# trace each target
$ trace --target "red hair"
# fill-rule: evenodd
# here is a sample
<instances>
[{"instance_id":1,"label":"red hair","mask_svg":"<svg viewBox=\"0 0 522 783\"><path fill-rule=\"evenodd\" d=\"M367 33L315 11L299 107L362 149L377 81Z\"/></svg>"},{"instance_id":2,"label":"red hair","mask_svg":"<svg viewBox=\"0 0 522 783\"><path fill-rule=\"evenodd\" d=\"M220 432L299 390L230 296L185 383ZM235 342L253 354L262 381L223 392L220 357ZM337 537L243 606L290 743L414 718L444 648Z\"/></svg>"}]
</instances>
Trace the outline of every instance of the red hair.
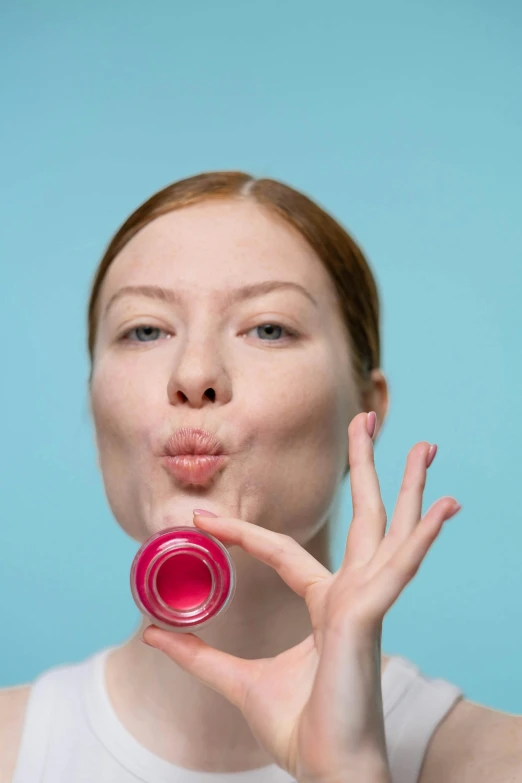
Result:
<instances>
[{"instance_id":1,"label":"red hair","mask_svg":"<svg viewBox=\"0 0 522 783\"><path fill-rule=\"evenodd\" d=\"M380 311L377 286L367 260L358 244L337 221L307 196L276 180L265 178L257 179L245 173L233 171L203 173L175 182L153 195L131 214L112 238L94 275L88 307L88 348L91 364L91 374L98 319L98 302L100 290L109 266L120 251L141 229L160 215L210 199L249 199L276 213L301 233L327 269L335 285L349 343L351 348L353 369L359 390L366 388L371 370L380 367L381 354L379 321Z\"/></svg>"}]
</instances>

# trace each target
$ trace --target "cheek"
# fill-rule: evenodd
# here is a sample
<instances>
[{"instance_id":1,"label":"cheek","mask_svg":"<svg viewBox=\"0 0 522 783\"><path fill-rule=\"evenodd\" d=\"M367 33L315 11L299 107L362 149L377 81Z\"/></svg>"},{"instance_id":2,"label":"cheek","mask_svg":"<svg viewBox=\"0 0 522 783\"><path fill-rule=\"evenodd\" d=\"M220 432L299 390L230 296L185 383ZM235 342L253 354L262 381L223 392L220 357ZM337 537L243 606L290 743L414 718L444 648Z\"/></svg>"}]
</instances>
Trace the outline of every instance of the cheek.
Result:
<instances>
[{"instance_id":1,"label":"cheek","mask_svg":"<svg viewBox=\"0 0 522 783\"><path fill-rule=\"evenodd\" d=\"M93 377L91 392L91 402L97 442L101 458L113 449L123 450L127 448L135 450L140 441L142 432L150 430L151 418L158 409L159 402L153 395L154 389L146 388L143 383L130 382L125 374L112 370L110 372L102 367Z\"/></svg>"},{"instance_id":2,"label":"cheek","mask_svg":"<svg viewBox=\"0 0 522 783\"><path fill-rule=\"evenodd\" d=\"M345 394L346 384L331 358L322 356L320 361L311 361L302 366L290 365L276 376L268 374L253 385L248 397L250 401L248 413L251 424L255 422L257 433L261 441L278 450L279 454L286 452L296 458L301 450L305 458L309 459L311 464L326 459L329 468L345 456L347 435L345 425L346 405Z\"/></svg>"},{"instance_id":3,"label":"cheek","mask_svg":"<svg viewBox=\"0 0 522 783\"><path fill-rule=\"evenodd\" d=\"M250 387L248 411L241 411L241 426L251 433L255 445L248 468L255 477L256 491L262 497L265 508L260 523L271 529L289 534L303 546L318 532L331 512L337 491L342 481L347 459L346 385L343 381L338 367L332 361L313 363L297 372L295 365L277 377L266 377Z\"/></svg>"}]
</instances>

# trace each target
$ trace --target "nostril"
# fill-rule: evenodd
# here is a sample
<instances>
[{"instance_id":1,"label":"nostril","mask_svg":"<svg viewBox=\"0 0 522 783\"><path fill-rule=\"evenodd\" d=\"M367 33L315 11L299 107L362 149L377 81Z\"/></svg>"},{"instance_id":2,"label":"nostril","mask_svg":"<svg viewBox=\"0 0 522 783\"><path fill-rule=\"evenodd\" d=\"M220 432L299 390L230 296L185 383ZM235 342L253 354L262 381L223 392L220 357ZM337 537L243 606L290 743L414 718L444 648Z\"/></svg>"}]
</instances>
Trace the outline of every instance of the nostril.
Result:
<instances>
[{"instance_id":1,"label":"nostril","mask_svg":"<svg viewBox=\"0 0 522 783\"><path fill-rule=\"evenodd\" d=\"M187 403L191 399L192 395L189 396L180 390L176 394L177 400L182 403ZM204 392L204 397L208 398L210 401L215 402L216 397L216 393L214 389L209 388ZM197 394L195 390L194 395L194 400L197 400Z\"/></svg>"}]
</instances>

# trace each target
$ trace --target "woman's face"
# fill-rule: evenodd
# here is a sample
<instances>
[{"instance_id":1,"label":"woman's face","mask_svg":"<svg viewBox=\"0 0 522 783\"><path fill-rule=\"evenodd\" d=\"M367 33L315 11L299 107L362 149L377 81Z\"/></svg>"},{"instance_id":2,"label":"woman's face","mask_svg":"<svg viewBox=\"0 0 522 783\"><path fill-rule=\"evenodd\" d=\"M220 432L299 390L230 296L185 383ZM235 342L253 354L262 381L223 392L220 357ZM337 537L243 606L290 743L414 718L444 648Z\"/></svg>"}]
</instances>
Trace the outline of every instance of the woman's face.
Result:
<instances>
[{"instance_id":1,"label":"woman's face","mask_svg":"<svg viewBox=\"0 0 522 783\"><path fill-rule=\"evenodd\" d=\"M192 509L197 507L246 520L295 537L303 546L326 521L347 464L347 426L358 410L347 342L333 284L320 259L296 230L254 202L227 200L203 203L166 214L147 225L123 249L110 266L101 291L91 391L91 401L101 470L110 507L122 528L138 542L167 526L192 524ZM192 427L210 431L222 442L226 456L220 470L208 481L197 485L173 476L164 466L165 442L178 428ZM173 293L165 300L138 293L122 293L123 287L154 286ZM268 282L293 283L254 295L235 296L242 288Z\"/></svg>"}]
</instances>

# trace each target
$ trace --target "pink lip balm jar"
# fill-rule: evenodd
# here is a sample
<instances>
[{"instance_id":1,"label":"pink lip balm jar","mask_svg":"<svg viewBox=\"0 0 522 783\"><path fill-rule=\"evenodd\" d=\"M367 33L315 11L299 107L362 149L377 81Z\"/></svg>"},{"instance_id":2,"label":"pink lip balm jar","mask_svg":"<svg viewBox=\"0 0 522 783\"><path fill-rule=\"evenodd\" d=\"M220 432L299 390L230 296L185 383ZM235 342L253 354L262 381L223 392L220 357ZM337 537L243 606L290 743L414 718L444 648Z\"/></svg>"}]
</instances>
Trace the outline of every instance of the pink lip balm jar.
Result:
<instances>
[{"instance_id":1,"label":"pink lip balm jar","mask_svg":"<svg viewBox=\"0 0 522 783\"><path fill-rule=\"evenodd\" d=\"M194 632L206 626L216 617L227 609L231 602L235 591L235 567L228 551L222 543L208 532L189 526L168 528L153 535L142 544L133 561L130 574L131 593L138 609L156 625L166 630L181 632Z\"/></svg>"}]
</instances>

